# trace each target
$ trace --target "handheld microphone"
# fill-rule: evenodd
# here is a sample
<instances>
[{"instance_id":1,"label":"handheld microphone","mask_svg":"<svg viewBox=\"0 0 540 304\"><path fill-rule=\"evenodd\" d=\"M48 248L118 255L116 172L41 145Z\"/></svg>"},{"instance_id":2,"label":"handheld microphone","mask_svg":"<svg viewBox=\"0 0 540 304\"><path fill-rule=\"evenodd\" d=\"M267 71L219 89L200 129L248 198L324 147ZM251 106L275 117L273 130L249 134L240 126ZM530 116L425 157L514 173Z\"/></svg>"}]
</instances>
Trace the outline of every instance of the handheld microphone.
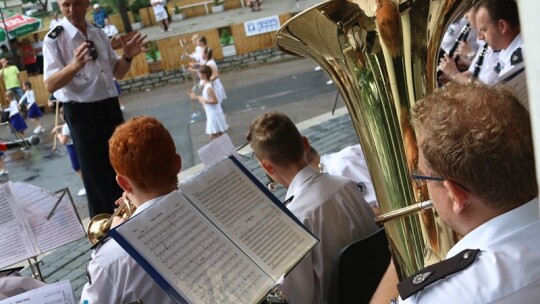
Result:
<instances>
[{"instance_id":1,"label":"handheld microphone","mask_svg":"<svg viewBox=\"0 0 540 304\"><path fill-rule=\"evenodd\" d=\"M17 140L0 143L0 151L6 151L12 149L14 149L26 146L31 146L39 144L40 140L38 136L34 135L33 135L28 138L24 139L19 139Z\"/></svg>"}]
</instances>

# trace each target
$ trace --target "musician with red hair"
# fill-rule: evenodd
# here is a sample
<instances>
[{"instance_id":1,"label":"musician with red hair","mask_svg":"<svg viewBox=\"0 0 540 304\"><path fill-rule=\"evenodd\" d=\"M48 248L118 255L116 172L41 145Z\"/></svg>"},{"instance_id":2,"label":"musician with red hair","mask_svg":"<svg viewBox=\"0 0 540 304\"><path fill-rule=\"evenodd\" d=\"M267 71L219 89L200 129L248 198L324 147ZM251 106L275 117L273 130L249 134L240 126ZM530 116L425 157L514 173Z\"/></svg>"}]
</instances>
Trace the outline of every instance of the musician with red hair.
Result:
<instances>
[{"instance_id":1,"label":"musician with red hair","mask_svg":"<svg viewBox=\"0 0 540 304\"><path fill-rule=\"evenodd\" d=\"M124 191L123 199L127 199L137 208L133 216L154 204L166 195L176 190L177 184L177 176L181 167L181 158L176 152L175 144L170 134L156 118L142 116L134 118L116 128L109 142L109 156L116 175L117 182ZM92 254L92 258L87 268L88 283L84 286L81 297L81 303L91 304L98 303L126 303L141 300L145 303L158 303L162 304L175 303L131 256L114 240L108 239L99 244ZM113 227L126 220L116 216L112 223Z\"/></svg>"}]
</instances>

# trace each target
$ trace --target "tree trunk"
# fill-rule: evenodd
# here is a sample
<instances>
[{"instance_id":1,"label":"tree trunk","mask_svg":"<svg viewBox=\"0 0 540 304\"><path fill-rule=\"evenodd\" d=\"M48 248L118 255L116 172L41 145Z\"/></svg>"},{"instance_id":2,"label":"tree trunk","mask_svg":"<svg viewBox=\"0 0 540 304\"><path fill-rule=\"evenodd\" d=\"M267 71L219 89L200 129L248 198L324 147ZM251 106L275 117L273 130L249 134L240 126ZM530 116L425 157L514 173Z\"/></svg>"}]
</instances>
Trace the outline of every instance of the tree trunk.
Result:
<instances>
[{"instance_id":1,"label":"tree trunk","mask_svg":"<svg viewBox=\"0 0 540 304\"><path fill-rule=\"evenodd\" d=\"M131 23L128 16L127 11L127 9L126 0L116 0L117 2L118 8L121 18L122 22L124 26L125 32L128 33L132 31Z\"/></svg>"}]
</instances>

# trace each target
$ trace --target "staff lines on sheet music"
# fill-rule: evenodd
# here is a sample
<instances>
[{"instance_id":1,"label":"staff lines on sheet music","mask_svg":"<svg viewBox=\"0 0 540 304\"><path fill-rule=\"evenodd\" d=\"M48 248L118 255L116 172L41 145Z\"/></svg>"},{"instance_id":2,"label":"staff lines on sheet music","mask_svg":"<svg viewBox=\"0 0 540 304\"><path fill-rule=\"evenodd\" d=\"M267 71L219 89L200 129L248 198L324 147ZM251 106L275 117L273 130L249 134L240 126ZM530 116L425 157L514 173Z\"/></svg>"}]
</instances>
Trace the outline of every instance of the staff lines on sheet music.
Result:
<instances>
[{"instance_id":1,"label":"staff lines on sheet music","mask_svg":"<svg viewBox=\"0 0 540 304\"><path fill-rule=\"evenodd\" d=\"M7 196L5 192L0 192L0 210L4 210L3 211L0 215L0 225L7 223L12 220L13 220L14 216L13 212L11 208L9 208L9 202Z\"/></svg>"},{"instance_id":2,"label":"staff lines on sheet music","mask_svg":"<svg viewBox=\"0 0 540 304\"><path fill-rule=\"evenodd\" d=\"M260 200L261 194L254 196L256 193L249 187L244 186L238 172L233 170L227 179L222 179L212 180L206 189L193 193L196 199L228 228L238 219L251 212L255 205L252 201Z\"/></svg>"},{"instance_id":3,"label":"staff lines on sheet music","mask_svg":"<svg viewBox=\"0 0 540 304\"><path fill-rule=\"evenodd\" d=\"M283 260L282 257L285 256L296 249L301 243L302 239L300 235L296 233L287 235L285 232L286 230L286 226L284 222L277 220L272 221L265 221L260 223L256 226L250 228L245 234L241 236L240 240L246 244L248 248L253 248L254 253L262 259L269 267L274 268L278 265L278 261ZM261 237L256 231L266 231L265 237ZM267 218L271 218L270 215L273 211L268 209L267 214ZM276 246L280 248L280 250L275 250Z\"/></svg>"},{"instance_id":4,"label":"staff lines on sheet music","mask_svg":"<svg viewBox=\"0 0 540 304\"><path fill-rule=\"evenodd\" d=\"M219 242L218 238L211 230L204 226L204 230L199 234L194 236L188 241L188 245L183 246L177 250L171 251L169 255L164 258L163 262L169 267L182 263L190 266L193 265L197 266L201 264L204 260L204 250L210 250L211 247L216 246ZM198 236L202 239L197 242L195 240Z\"/></svg>"}]
</instances>

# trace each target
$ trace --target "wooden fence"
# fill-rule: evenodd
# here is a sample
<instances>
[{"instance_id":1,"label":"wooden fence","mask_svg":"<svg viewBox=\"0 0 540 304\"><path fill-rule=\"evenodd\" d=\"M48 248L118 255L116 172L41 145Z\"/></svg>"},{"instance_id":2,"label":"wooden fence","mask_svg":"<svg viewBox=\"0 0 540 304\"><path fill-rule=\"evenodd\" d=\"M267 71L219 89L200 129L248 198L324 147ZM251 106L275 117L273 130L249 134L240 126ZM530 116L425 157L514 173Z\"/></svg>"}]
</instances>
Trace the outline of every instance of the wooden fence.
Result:
<instances>
[{"instance_id":1,"label":"wooden fence","mask_svg":"<svg viewBox=\"0 0 540 304\"><path fill-rule=\"evenodd\" d=\"M188 67L189 57L181 55L193 52L194 47L191 43L191 36L195 33L189 33L181 35L155 41L161 56L161 61L156 63L151 63L147 62L145 53L139 55L134 58L130 69L123 80L144 76L155 71L156 65L159 70L170 71L177 70ZM233 36L236 50L236 55L243 55L255 51L274 47L273 39L275 32L266 33L249 37L245 36L244 23L231 25L230 29ZM211 29L202 32L198 32L198 34L206 37L209 47L212 48L214 58L218 61L224 58L220 42L219 29ZM48 98L48 94L45 89L42 75L30 77L36 96L37 103L41 106L46 105ZM281 25L291 18L291 13L279 16ZM121 22L118 15L110 16L111 20L118 18L118 23L114 22L118 26ZM28 79L25 70L21 74L21 81ZM44 37L48 30L38 31L39 37ZM225 3L236 3L240 5L239 0L230 0ZM116 50L120 56L123 50ZM184 42L184 47L181 46L180 40ZM153 16L153 12L149 11L147 12ZM0 92L4 92L0 86ZM195 2L195 0L184 0Z\"/></svg>"},{"instance_id":2,"label":"wooden fence","mask_svg":"<svg viewBox=\"0 0 540 304\"><path fill-rule=\"evenodd\" d=\"M162 68L165 71L178 70L183 66L187 68L189 57L185 56L182 60L181 55L192 52L194 47L191 43L191 37L193 33L189 33L156 41L161 56ZM231 25L231 31L234 38L237 55L243 55L255 51L263 49L272 48L274 45L273 39L275 32L267 33L249 37L245 36L244 25L242 24ZM219 60L224 58L219 38L218 29L212 29L197 33L206 37L208 45L213 51L214 59ZM129 73L124 79L129 79L134 77L143 76L149 73L149 69L144 54L140 54L134 60ZM288 13L280 16L281 25L291 18L291 14ZM180 39L184 42L186 49L181 48Z\"/></svg>"}]
</instances>

